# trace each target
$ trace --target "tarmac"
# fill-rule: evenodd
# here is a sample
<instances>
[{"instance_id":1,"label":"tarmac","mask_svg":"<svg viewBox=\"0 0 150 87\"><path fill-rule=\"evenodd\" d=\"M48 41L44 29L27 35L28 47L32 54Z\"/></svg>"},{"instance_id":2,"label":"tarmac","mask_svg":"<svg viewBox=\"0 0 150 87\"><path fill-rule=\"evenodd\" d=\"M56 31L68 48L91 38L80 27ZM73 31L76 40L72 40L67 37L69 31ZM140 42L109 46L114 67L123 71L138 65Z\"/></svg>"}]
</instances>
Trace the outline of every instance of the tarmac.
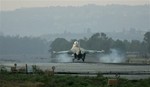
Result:
<instances>
[{"instance_id":1,"label":"tarmac","mask_svg":"<svg viewBox=\"0 0 150 87\"><path fill-rule=\"evenodd\" d=\"M120 77L130 79L141 79L150 78L150 69L150 65L148 64L135 64L119 63L99 63L89 62L85 63L79 62L74 63L68 62L64 62L66 63L17 63L17 67L22 67L26 65L24 64L27 64L30 70L32 67L32 65L36 65L38 67L43 70L52 70L52 67L55 67L55 72L72 72L69 74L74 73L97 73L104 72L102 73L107 72L139 72L137 73L143 72L141 73L146 72L148 72L149 74L133 75L135 74L130 75L132 74L124 74L120 75ZM14 66L14 63L1 63L0 65L4 65L5 66L9 69L10 69L10 67ZM105 75L107 74L103 75L109 77L113 76L114 78L115 74L109 74ZM96 76L97 74L93 75L95 74L89 74L86 76ZM80 75L78 74L73 74L76 75Z\"/></svg>"}]
</instances>

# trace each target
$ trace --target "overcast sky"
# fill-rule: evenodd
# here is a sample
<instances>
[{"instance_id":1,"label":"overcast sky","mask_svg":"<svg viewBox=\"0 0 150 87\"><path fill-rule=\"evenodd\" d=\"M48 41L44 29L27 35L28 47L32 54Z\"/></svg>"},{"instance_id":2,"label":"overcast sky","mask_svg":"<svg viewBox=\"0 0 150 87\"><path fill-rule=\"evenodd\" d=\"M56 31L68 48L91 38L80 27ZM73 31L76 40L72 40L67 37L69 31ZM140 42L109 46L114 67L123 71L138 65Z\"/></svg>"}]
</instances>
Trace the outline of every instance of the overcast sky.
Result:
<instances>
[{"instance_id":1,"label":"overcast sky","mask_svg":"<svg viewBox=\"0 0 150 87\"><path fill-rule=\"evenodd\" d=\"M0 0L0 10L14 10L19 8L23 8L38 7L42 7L57 6L79 6L89 4L105 5L110 4L114 4L129 5L137 5L150 4L150 0Z\"/></svg>"}]
</instances>

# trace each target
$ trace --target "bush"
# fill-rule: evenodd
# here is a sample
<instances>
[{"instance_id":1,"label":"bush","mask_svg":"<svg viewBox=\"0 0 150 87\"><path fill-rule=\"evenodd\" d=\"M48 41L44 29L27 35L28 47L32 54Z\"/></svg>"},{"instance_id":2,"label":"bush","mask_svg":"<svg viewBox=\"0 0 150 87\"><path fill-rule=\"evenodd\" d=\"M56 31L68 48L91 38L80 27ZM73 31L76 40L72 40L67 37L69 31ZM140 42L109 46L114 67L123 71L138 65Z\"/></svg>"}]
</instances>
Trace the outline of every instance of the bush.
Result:
<instances>
[{"instance_id":1,"label":"bush","mask_svg":"<svg viewBox=\"0 0 150 87\"><path fill-rule=\"evenodd\" d=\"M28 87L39 87L35 85L38 85L36 84L43 85L40 87L44 86L42 87L108 87L107 83L108 79L109 78L99 76L95 77L78 76L65 75L61 76L57 75L52 76L48 76L44 74L17 74L19 73L11 74L2 74L1 72L0 77L0 87L23 87L21 86ZM129 80L120 78L119 80L119 84L118 87L150 87L150 77L149 79L139 80ZM14 84L16 85L11 85Z\"/></svg>"}]
</instances>

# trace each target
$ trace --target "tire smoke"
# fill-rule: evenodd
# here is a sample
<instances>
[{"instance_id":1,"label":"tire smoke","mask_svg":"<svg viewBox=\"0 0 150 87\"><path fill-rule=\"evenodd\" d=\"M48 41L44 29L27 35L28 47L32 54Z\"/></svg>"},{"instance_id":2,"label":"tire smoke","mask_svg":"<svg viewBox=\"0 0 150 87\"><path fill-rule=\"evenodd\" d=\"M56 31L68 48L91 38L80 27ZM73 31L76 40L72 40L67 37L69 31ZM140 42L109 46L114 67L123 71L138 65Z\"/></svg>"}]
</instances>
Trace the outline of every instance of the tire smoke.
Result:
<instances>
[{"instance_id":1,"label":"tire smoke","mask_svg":"<svg viewBox=\"0 0 150 87\"><path fill-rule=\"evenodd\" d=\"M59 62L72 62L72 58L67 55L69 54L59 54L61 55L57 55L56 58L57 58L56 61Z\"/></svg>"},{"instance_id":2,"label":"tire smoke","mask_svg":"<svg viewBox=\"0 0 150 87\"><path fill-rule=\"evenodd\" d=\"M107 63L121 63L125 62L125 56L115 49L111 49L111 53L106 55L105 54L100 57L99 60L100 62Z\"/></svg>"}]
</instances>

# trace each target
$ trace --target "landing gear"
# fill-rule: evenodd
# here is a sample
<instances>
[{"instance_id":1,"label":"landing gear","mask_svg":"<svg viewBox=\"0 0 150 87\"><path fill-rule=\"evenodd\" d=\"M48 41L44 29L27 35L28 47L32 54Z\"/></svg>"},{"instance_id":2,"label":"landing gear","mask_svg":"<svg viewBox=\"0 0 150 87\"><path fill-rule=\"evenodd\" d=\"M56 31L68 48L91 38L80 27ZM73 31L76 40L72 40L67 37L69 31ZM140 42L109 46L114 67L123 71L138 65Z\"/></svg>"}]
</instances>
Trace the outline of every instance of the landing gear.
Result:
<instances>
[{"instance_id":1,"label":"landing gear","mask_svg":"<svg viewBox=\"0 0 150 87\"><path fill-rule=\"evenodd\" d=\"M85 59L86 58L82 58L83 63Z\"/></svg>"},{"instance_id":2,"label":"landing gear","mask_svg":"<svg viewBox=\"0 0 150 87\"><path fill-rule=\"evenodd\" d=\"M75 59L80 60L81 58L84 63L85 59L86 53L82 54L81 53L77 55L78 54L74 53L74 58L72 59L73 63Z\"/></svg>"},{"instance_id":3,"label":"landing gear","mask_svg":"<svg viewBox=\"0 0 150 87\"><path fill-rule=\"evenodd\" d=\"M82 61L84 62L86 54L84 53L82 57Z\"/></svg>"},{"instance_id":4,"label":"landing gear","mask_svg":"<svg viewBox=\"0 0 150 87\"><path fill-rule=\"evenodd\" d=\"M72 59L73 63L74 61L77 57L77 55L78 54L74 53L74 58Z\"/></svg>"}]
</instances>

